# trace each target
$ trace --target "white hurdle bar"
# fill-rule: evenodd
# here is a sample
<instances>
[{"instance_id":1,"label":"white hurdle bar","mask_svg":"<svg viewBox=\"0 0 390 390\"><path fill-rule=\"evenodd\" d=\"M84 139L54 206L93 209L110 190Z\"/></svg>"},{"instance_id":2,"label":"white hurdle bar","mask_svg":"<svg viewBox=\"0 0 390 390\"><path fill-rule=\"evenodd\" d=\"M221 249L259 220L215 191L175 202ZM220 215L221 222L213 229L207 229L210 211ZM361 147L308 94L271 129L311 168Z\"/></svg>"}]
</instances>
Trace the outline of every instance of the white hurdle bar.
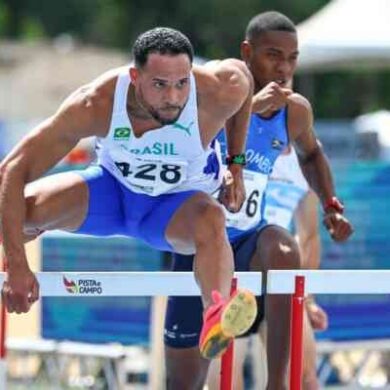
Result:
<instances>
[{"instance_id":1,"label":"white hurdle bar","mask_svg":"<svg viewBox=\"0 0 390 390\"><path fill-rule=\"evenodd\" d=\"M37 272L36 274L40 287L40 296L47 297L72 297L81 296L85 297L134 296L200 296L200 290L195 280L194 272ZM261 295L262 291L262 276L261 272L236 272L234 275L238 280L239 287L248 289L256 295ZM1 287L5 279L5 273L0 273L0 285Z\"/></svg>"},{"instance_id":2,"label":"white hurdle bar","mask_svg":"<svg viewBox=\"0 0 390 390\"><path fill-rule=\"evenodd\" d=\"M267 275L267 294L293 294L295 291L295 276L303 276L305 279L305 294L390 294L390 270L270 270Z\"/></svg>"},{"instance_id":3,"label":"white hurdle bar","mask_svg":"<svg viewBox=\"0 0 390 390\"><path fill-rule=\"evenodd\" d=\"M200 296L200 290L196 282L193 272L151 272L39 272L35 274L40 286L40 297L47 297L125 297L146 296L150 297L163 296ZM262 295L262 272L235 272L233 280L237 280L238 287L247 289L256 295ZM0 348L3 352L0 361L0 390L6 388L5 340L5 310L3 306L1 310L2 315L1 326L3 333L1 339ZM229 369L221 371L221 390L232 390L222 386L228 376L230 384L232 373ZM6 272L0 272L0 288L6 279ZM232 367L232 354L230 354L224 364Z\"/></svg>"},{"instance_id":4,"label":"white hurdle bar","mask_svg":"<svg viewBox=\"0 0 390 390\"><path fill-rule=\"evenodd\" d=\"M300 390L302 381L302 345L303 323L304 297L308 294L390 294L390 270L272 270L267 273L267 283L266 294L292 294L291 330L290 369L290 390Z\"/></svg>"}]
</instances>

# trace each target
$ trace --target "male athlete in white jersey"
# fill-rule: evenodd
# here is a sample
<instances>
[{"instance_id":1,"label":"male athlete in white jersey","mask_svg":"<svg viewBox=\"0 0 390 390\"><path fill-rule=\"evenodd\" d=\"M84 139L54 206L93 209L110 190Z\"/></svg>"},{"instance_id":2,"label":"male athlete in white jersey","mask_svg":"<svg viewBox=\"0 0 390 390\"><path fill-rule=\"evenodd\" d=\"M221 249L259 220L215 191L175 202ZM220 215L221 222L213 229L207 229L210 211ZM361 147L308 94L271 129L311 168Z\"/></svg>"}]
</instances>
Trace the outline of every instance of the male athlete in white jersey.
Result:
<instances>
[{"instance_id":1,"label":"male athlete in white jersey","mask_svg":"<svg viewBox=\"0 0 390 390\"><path fill-rule=\"evenodd\" d=\"M26 313L39 294L38 283L27 262L24 243L46 230L59 229L78 233L105 236L117 234L139 238L156 248L184 253L195 253L195 274L201 289L204 308L204 324L199 345L203 356L210 359L222 352L233 337L245 331L253 322L256 312L255 299L251 293L242 290L230 299L229 292L233 270L233 255L226 235L224 210L209 194L219 187L219 160L210 144L226 122L229 154L234 158L244 151L252 95L253 81L244 63L234 59L192 68L193 50L188 39L179 31L168 28L155 28L140 35L133 46L135 66L113 69L71 94L54 114L27 135L0 164L1 184L1 232L8 265L8 277L2 289L3 300L9 312ZM84 171L69 172L40 178L72 149L81 138L97 136L97 162ZM234 164L229 168L233 179L224 205L234 212L239 210L245 198L241 165ZM233 321L229 320L232 309L238 314Z\"/></svg>"}]
</instances>

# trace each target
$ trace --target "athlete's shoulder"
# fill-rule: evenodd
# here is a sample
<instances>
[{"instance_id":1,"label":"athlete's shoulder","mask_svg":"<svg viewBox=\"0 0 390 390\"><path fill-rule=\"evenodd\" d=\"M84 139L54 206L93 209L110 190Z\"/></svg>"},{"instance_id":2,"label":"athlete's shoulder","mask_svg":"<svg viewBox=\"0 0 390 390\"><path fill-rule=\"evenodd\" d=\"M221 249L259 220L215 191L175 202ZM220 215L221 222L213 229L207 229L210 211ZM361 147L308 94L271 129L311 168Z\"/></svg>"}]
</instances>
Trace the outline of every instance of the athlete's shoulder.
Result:
<instances>
[{"instance_id":1,"label":"athlete's shoulder","mask_svg":"<svg viewBox=\"0 0 390 390\"><path fill-rule=\"evenodd\" d=\"M301 112L312 112L312 108L311 104L307 98L302 95L298 93L294 93L289 96L288 101L288 107L289 111L294 110Z\"/></svg>"},{"instance_id":2,"label":"athlete's shoulder","mask_svg":"<svg viewBox=\"0 0 390 390\"><path fill-rule=\"evenodd\" d=\"M116 82L120 73L121 73L123 68L115 68L104 73L99 76L93 80L89 83L82 86L75 91L74 96L79 99L87 105L91 105L102 108L101 106L112 102L115 91Z\"/></svg>"},{"instance_id":3,"label":"athlete's shoulder","mask_svg":"<svg viewBox=\"0 0 390 390\"><path fill-rule=\"evenodd\" d=\"M116 81L120 72L120 67L106 72L96 78L89 83L81 86L68 96L61 105L57 114L69 117L76 118L82 127L94 127L97 135L103 136L107 130L107 124L111 115L113 100L115 89Z\"/></svg>"},{"instance_id":4,"label":"athlete's shoulder","mask_svg":"<svg viewBox=\"0 0 390 390\"><path fill-rule=\"evenodd\" d=\"M287 117L288 117L288 128L289 134L291 139L296 139L301 133L306 131L312 128L313 124L313 114L311 105L309 101L304 97L298 93L294 93L289 97Z\"/></svg>"},{"instance_id":5,"label":"athlete's shoulder","mask_svg":"<svg viewBox=\"0 0 390 390\"><path fill-rule=\"evenodd\" d=\"M230 58L228 59L210 61L202 65L193 65L193 72L197 85L198 93L214 95L218 97L223 95L225 101L236 96L226 92L235 90L238 92L242 91L247 94L253 83L252 75L243 61L236 59Z\"/></svg>"}]
</instances>

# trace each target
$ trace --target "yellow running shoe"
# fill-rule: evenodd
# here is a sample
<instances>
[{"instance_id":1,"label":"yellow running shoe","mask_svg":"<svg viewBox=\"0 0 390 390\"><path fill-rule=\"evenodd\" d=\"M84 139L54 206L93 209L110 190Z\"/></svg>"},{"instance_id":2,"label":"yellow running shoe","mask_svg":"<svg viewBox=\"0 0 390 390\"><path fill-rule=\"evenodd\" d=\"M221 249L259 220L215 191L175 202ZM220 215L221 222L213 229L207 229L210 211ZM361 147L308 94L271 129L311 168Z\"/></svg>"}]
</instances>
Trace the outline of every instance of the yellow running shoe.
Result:
<instances>
[{"instance_id":1,"label":"yellow running shoe","mask_svg":"<svg viewBox=\"0 0 390 390\"><path fill-rule=\"evenodd\" d=\"M224 299L219 292L214 290L212 293L213 304L209 307L204 315L203 325L200 337L199 346L201 354L204 358L211 359L220 357L228 347L233 338L246 332L251 326L256 318L257 310L257 305L255 297L249 290L238 290L228 299Z\"/></svg>"}]
</instances>

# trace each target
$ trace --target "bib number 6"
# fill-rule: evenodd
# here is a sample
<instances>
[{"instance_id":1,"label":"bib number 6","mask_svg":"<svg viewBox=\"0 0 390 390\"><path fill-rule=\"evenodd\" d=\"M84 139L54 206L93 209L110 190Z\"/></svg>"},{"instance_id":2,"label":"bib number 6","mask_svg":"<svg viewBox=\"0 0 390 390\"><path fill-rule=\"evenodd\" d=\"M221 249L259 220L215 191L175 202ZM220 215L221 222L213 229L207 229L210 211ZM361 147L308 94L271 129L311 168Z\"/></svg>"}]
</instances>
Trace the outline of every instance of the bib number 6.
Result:
<instances>
[{"instance_id":1,"label":"bib number 6","mask_svg":"<svg viewBox=\"0 0 390 390\"><path fill-rule=\"evenodd\" d=\"M259 205L259 198L260 192L257 190L253 190L247 200L246 205L245 212L248 217L253 217L256 215Z\"/></svg>"}]
</instances>

